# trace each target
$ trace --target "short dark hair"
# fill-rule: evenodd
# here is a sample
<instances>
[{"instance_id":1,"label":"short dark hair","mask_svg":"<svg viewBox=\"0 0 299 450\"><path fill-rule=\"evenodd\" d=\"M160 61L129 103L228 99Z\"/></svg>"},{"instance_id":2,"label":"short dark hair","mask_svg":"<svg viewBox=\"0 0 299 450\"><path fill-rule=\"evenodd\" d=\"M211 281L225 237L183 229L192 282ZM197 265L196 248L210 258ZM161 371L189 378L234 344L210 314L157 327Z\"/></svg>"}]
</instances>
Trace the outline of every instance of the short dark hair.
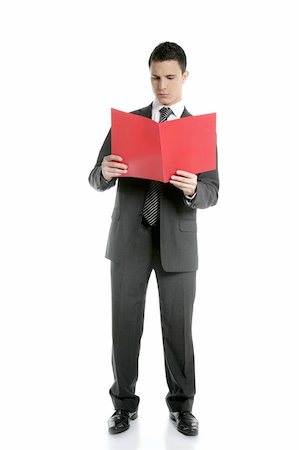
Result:
<instances>
[{"instance_id":1,"label":"short dark hair","mask_svg":"<svg viewBox=\"0 0 299 450\"><path fill-rule=\"evenodd\" d=\"M158 61L175 60L178 62L183 74L186 70L187 62L186 55L184 51L178 44L171 42L166 41L162 43L155 47L150 56L149 61L149 67L153 61Z\"/></svg>"}]
</instances>

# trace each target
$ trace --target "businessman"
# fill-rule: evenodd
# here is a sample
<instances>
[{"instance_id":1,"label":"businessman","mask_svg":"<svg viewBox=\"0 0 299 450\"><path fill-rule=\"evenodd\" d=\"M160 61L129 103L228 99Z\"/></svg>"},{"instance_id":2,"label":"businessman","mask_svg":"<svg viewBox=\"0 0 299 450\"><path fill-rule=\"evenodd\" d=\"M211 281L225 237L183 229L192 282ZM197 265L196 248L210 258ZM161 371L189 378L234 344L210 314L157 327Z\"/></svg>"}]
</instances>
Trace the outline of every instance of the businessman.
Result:
<instances>
[{"instance_id":1,"label":"businessman","mask_svg":"<svg viewBox=\"0 0 299 450\"><path fill-rule=\"evenodd\" d=\"M108 421L108 430L112 435L129 429L131 420L137 419L139 399L135 392L138 375L138 360L143 327L145 299L150 273L154 270L158 285L166 377L169 390L166 400L171 419L175 422L177 430L186 435L193 436L198 434L198 421L192 413L195 390L195 377L192 335L192 317L196 283L196 272L198 267L196 210L216 205L218 198L219 181L217 168L209 172L194 174L178 169L167 184L138 178L125 177L128 167L119 155L111 155L111 133L109 132L100 151L96 164L89 176L89 184L98 191L104 191L118 185L105 257L111 260L112 316L112 335L113 339L112 360L114 379L110 392L115 411ZM154 99L150 105L132 112L159 122L177 119L191 115L185 107L182 97L183 86L188 77L185 51L176 43L162 42L152 52L149 59L149 68ZM155 397L154 386L148 388L152 389L153 402Z\"/></svg>"}]
</instances>

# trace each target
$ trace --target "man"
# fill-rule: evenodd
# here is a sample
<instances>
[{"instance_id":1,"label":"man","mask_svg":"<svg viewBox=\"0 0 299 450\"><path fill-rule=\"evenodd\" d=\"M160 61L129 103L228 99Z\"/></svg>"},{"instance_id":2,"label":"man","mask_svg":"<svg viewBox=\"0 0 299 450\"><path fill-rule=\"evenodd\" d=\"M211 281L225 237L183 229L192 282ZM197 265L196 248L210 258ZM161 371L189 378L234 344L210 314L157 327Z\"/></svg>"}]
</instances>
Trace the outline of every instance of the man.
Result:
<instances>
[{"instance_id":1,"label":"man","mask_svg":"<svg viewBox=\"0 0 299 450\"><path fill-rule=\"evenodd\" d=\"M171 419L175 421L177 429L184 434L192 436L198 434L198 422L191 412L195 393L194 357L191 328L196 279L196 271L198 267L196 210L210 207L217 203L219 183L217 170L196 174L178 170L166 184L142 179L125 177L128 167L119 156L111 155L111 136L109 132L100 151L96 164L89 177L90 185L100 192L112 187L117 183L117 190L106 252L106 257L111 260L113 363L114 382L109 392L116 410L109 420L109 431L112 435L129 429L129 421L137 418L139 398L135 393L138 371L138 358L143 327L144 309L147 286L151 271L155 271L159 292L166 376L169 389L166 399ZM159 121L172 120L191 115L184 106L182 99L182 87L188 76L185 51L176 43L164 42L155 47L149 59L152 88L155 98L152 104L133 113Z\"/></svg>"}]
</instances>

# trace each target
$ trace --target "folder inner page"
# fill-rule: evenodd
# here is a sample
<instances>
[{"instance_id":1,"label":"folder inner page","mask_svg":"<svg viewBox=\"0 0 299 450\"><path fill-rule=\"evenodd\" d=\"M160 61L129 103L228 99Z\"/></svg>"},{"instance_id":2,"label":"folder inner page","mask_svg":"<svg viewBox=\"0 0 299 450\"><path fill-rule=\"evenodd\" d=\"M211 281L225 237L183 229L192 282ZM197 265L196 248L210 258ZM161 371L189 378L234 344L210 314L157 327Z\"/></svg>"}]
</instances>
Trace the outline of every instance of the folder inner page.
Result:
<instances>
[{"instance_id":1,"label":"folder inner page","mask_svg":"<svg viewBox=\"0 0 299 450\"><path fill-rule=\"evenodd\" d=\"M163 176L161 152L158 123L148 118L131 113L127 113L112 109L112 153L123 157L123 162L128 165L128 170L127 174L122 176L132 177L163 181Z\"/></svg>"}]
</instances>

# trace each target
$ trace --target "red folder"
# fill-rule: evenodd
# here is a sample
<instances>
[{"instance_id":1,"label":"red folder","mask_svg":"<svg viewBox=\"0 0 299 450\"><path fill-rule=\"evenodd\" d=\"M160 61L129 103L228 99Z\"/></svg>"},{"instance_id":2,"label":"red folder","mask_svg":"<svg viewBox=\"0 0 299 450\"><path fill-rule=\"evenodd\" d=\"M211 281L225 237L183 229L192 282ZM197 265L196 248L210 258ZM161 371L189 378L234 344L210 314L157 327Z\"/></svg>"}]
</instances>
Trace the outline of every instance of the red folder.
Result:
<instances>
[{"instance_id":1,"label":"red folder","mask_svg":"<svg viewBox=\"0 0 299 450\"><path fill-rule=\"evenodd\" d=\"M122 176L150 179L168 183L172 175L178 170L184 170L195 174L216 169L216 113L184 117L179 119L158 123L146 117L111 109L111 125L112 154L121 156L124 163L128 165L128 173Z\"/></svg>"}]
</instances>

